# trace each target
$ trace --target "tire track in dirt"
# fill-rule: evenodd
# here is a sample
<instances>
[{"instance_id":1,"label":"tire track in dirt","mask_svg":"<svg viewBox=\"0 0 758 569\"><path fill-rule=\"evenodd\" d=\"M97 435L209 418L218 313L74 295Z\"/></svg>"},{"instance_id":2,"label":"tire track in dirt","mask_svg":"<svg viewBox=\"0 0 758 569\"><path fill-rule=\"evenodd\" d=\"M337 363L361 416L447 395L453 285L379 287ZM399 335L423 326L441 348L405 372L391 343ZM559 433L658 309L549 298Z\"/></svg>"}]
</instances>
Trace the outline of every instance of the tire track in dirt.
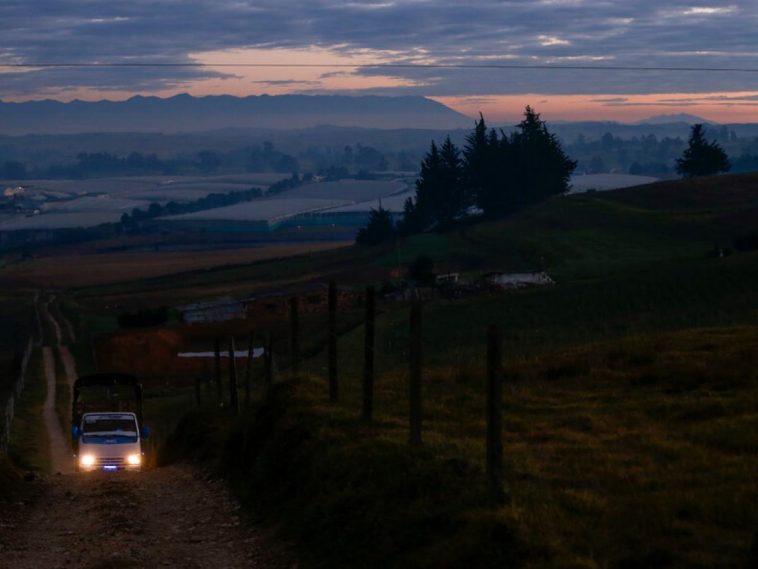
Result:
<instances>
[{"instance_id":1,"label":"tire track in dirt","mask_svg":"<svg viewBox=\"0 0 758 569\"><path fill-rule=\"evenodd\" d=\"M50 465L53 473L70 473L74 471L73 458L71 447L63 433L56 409L56 377L54 353L52 347L46 346L42 348L44 374L47 388L47 393L43 408L43 419L48 436L50 455Z\"/></svg>"},{"instance_id":2,"label":"tire track in dirt","mask_svg":"<svg viewBox=\"0 0 758 569\"><path fill-rule=\"evenodd\" d=\"M71 445L61 427L61 422L57 415L56 404L56 393L57 389L55 357L56 350L64 366L68 387L70 393L76 378L76 370L73 358L66 346L64 354L62 346L62 329L54 317L50 308L56 297L52 296L45 302L41 303L41 313L43 318L49 322L55 333L55 338L48 338L42 349L43 357L43 365L47 388L47 393L43 411L43 420L48 434L51 472L66 474L74 472L73 456Z\"/></svg>"},{"instance_id":3,"label":"tire track in dirt","mask_svg":"<svg viewBox=\"0 0 758 569\"><path fill-rule=\"evenodd\" d=\"M68 347L60 345L58 347L58 353L63 365L70 391L73 390L73 386L78 376L75 360Z\"/></svg>"}]
</instances>

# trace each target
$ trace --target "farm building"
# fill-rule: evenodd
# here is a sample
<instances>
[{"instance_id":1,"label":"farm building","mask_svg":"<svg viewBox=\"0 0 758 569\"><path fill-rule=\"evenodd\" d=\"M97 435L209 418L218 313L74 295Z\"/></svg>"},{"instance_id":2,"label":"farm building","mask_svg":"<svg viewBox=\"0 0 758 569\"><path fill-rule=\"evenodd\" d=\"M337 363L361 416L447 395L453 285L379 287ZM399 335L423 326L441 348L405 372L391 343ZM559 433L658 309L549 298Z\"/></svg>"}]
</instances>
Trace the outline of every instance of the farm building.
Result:
<instances>
[{"instance_id":1,"label":"farm building","mask_svg":"<svg viewBox=\"0 0 758 569\"><path fill-rule=\"evenodd\" d=\"M178 307L180 313L184 322L189 323L199 323L218 322L231 320L246 319L246 310L245 303L231 298L223 298L216 301L191 304Z\"/></svg>"},{"instance_id":2,"label":"farm building","mask_svg":"<svg viewBox=\"0 0 758 569\"><path fill-rule=\"evenodd\" d=\"M533 286L550 285L555 284L552 278L547 275L544 271L539 272L519 273L488 273L484 278L487 282L498 287L505 288L520 288L528 286Z\"/></svg>"}]
</instances>

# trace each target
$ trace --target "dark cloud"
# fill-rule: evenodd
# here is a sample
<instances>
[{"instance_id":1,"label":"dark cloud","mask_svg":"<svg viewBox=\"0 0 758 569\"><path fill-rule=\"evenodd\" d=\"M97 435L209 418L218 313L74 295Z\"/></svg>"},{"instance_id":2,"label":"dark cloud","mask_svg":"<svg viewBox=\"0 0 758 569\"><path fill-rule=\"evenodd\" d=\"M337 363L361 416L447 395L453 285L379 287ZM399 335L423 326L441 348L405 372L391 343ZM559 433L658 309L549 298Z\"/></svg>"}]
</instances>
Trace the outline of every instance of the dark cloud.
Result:
<instances>
[{"instance_id":1,"label":"dark cloud","mask_svg":"<svg viewBox=\"0 0 758 569\"><path fill-rule=\"evenodd\" d=\"M432 0L386 0L364 1L311 0L303 3L284 0L133 0L124 3L90 0L4 0L0 5L0 62L13 63L66 61L107 62L191 62L190 54L236 48L321 46L348 54L368 53L396 63L598 65L704 67L758 67L758 13L753 2L667 1L609 2L605 0L468 0L464 2L440 2ZM388 91L442 96L536 92L560 94L687 92L758 90L758 73L587 72L583 71L389 69L364 67L358 71L363 75L391 75L413 81L418 85ZM0 94L42 91L70 86L109 90L166 88L200 78L225 76L203 68L110 69L45 70L2 75Z\"/></svg>"}]
</instances>

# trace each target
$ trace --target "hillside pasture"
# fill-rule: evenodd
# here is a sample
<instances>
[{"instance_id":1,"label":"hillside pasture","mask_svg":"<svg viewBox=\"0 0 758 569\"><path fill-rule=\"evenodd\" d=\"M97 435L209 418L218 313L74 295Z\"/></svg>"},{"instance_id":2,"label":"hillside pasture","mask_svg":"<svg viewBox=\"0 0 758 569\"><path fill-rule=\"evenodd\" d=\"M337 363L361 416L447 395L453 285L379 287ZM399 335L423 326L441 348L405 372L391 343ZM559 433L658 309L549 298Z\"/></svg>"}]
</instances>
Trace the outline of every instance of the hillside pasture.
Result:
<instances>
[{"instance_id":1,"label":"hillside pasture","mask_svg":"<svg viewBox=\"0 0 758 569\"><path fill-rule=\"evenodd\" d=\"M658 181L658 178L647 176L613 173L601 173L599 174L576 174L572 176L569 183L571 187L570 194L587 192L591 190L600 191L605 191L654 183Z\"/></svg>"},{"instance_id":2,"label":"hillside pasture","mask_svg":"<svg viewBox=\"0 0 758 569\"><path fill-rule=\"evenodd\" d=\"M519 551L533 551L517 566L548 568L657 567L685 568L746 567L758 518L758 488L754 474L758 468L758 422L757 327L692 329L673 334L646 334L522 358L506 353L504 412L505 505L488 515L473 503L463 517L502 528L497 534L475 533L485 541L505 534L520 543ZM463 369L427 364L424 375L424 438L427 448L444 461L467 460L470 474L458 492L477 486L484 461L485 405L484 346L480 346L480 360ZM338 432L339 446L375 445L377 454L384 441L393 441L400 449L407 441L407 375L401 371L377 376L376 409L372 443L366 443L367 429L360 425L360 375L344 374L338 408L325 404L327 385L323 374L300 386L298 396L315 419L322 435ZM464 567L449 560L464 554L466 542L454 542L415 567ZM312 498L328 509L344 492L336 487ZM397 474L389 470L376 475L376 481L394 479ZM479 547L498 548L495 540Z\"/></svg>"}]
</instances>

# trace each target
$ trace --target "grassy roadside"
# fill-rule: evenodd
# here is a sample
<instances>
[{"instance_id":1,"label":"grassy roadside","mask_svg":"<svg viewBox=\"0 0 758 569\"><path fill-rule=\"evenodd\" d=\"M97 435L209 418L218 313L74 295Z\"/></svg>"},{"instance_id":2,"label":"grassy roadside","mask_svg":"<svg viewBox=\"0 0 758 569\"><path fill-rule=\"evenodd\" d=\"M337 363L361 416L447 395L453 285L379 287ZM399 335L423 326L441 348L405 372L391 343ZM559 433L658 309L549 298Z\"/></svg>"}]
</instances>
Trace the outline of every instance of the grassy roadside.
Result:
<instances>
[{"instance_id":1,"label":"grassy roadside","mask_svg":"<svg viewBox=\"0 0 758 569\"><path fill-rule=\"evenodd\" d=\"M25 387L20 398L17 402L8 453L11 460L23 470L38 472L49 472L49 441L41 418L43 407L47 392L41 353L38 348L33 351L28 367Z\"/></svg>"},{"instance_id":2,"label":"grassy roadside","mask_svg":"<svg viewBox=\"0 0 758 569\"><path fill-rule=\"evenodd\" d=\"M167 446L175 456L190 456L228 476L240 499L302 546L307 567L650 567L749 567L754 532L758 529L758 437L758 327L695 330L612 341L529 357L508 367L505 409L506 505L491 510L483 500L483 370L471 367L465 375L444 367L428 371L425 382L425 447L417 452L406 446L406 382L402 373L379 376L375 425L365 426L357 418L360 403L357 384L346 385L340 405L324 404L326 388L321 377L279 385L266 404L239 420L198 412L185 420Z\"/></svg>"}]
</instances>

